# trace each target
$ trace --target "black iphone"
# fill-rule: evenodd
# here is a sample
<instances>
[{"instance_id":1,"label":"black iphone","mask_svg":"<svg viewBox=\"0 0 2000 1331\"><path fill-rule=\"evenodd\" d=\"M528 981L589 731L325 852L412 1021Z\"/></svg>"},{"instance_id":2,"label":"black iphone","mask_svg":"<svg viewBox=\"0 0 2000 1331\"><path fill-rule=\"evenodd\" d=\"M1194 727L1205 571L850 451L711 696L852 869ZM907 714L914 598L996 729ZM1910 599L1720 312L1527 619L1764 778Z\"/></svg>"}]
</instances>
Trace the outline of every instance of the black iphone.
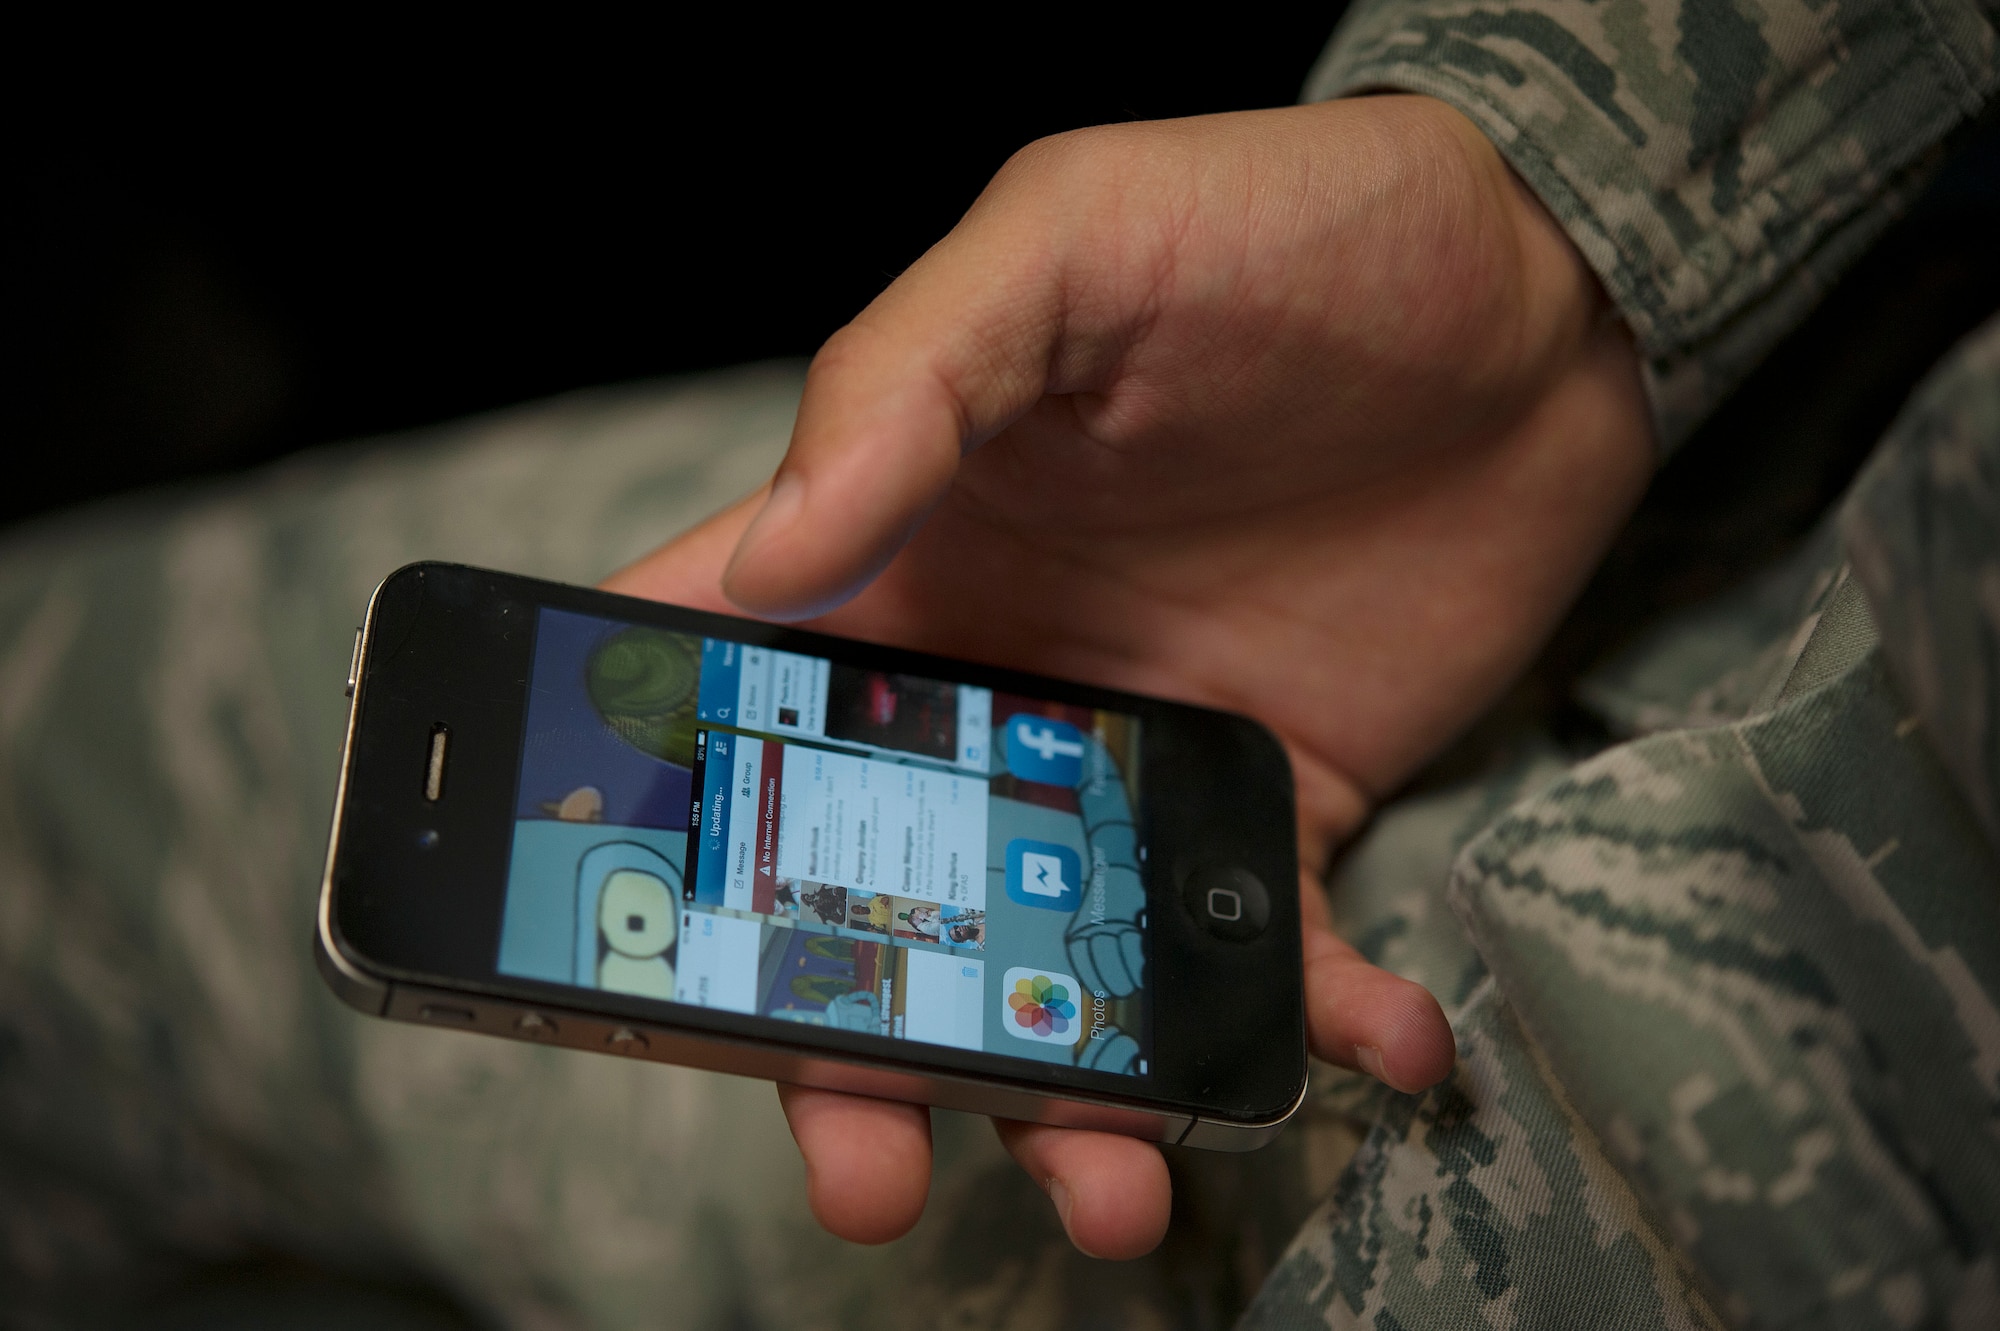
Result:
<instances>
[{"instance_id":1,"label":"black iphone","mask_svg":"<svg viewBox=\"0 0 2000 1331\"><path fill-rule=\"evenodd\" d=\"M1270 1138L1304 1098L1306 1067L1293 793L1287 756L1262 726L1227 713L473 568L428 562L397 570L377 589L354 651L351 710L315 940L322 973L346 1002L375 1015L991 1114L1224 1149L1248 1149Z\"/></svg>"}]
</instances>

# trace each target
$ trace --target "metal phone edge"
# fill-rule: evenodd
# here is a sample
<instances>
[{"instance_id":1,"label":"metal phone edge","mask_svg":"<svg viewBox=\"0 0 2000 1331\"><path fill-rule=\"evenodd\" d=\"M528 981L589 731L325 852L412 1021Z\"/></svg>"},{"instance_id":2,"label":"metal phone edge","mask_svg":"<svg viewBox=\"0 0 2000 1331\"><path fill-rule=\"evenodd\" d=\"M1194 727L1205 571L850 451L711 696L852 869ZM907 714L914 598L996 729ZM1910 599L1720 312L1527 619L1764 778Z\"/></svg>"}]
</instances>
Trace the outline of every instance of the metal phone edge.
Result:
<instances>
[{"instance_id":1,"label":"metal phone edge","mask_svg":"<svg viewBox=\"0 0 2000 1331\"><path fill-rule=\"evenodd\" d=\"M382 1016L390 996L390 984L360 968L342 950L333 932L331 919L333 876L347 795L361 691L360 686L375 625L375 613L381 592L389 579L385 577L370 596L348 671L349 713L344 732L331 823L315 918L313 957L323 979L342 1001L368 1015Z\"/></svg>"},{"instance_id":2,"label":"metal phone edge","mask_svg":"<svg viewBox=\"0 0 2000 1331\"><path fill-rule=\"evenodd\" d=\"M1274 1138L1305 1101L1306 1083L1285 1110L1268 1121L1248 1123L1152 1110L1076 1096L1048 1094L945 1072L891 1069L823 1053L793 1050L680 1028L374 977L345 955L323 907L314 939L315 959L324 981L343 1002L367 1015L414 1024L645 1059L717 1072L1044 1124L1115 1132L1157 1142L1225 1152L1253 1151Z\"/></svg>"},{"instance_id":3,"label":"metal phone edge","mask_svg":"<svg viewBox=\"0 0 2000 1331\"><path fill-rule=\"evenodd\" d=\"M1267 1122L1245 1124L1074 1096L1048 1094L941 1071L890 1069L819 1052L790 1049L680 1028L403 982L389 983L356 971L337 943L322 932L314 940L322 975L340 998L365 1013L411 1024L642 1059L722 1073L1029 1122L1113 1132L1156 1142L1224 1152L1252 1151L1274 1138L1305 1100L1305 1085L1285 1111Z\"/></svg>"},{"instance_id":4,"label":"metal phone edge","mask_svg":"<svg viewBox=\"0 0 2000 1331\"><path fill-rule=\"evenodd\" d=\"M1110 1131L1158 1142L1226 1152L1253 1151L1274 1138L1304 1103L1309 1083L1302 1078L1298 1094L1284 1110L1269 1120L1248 1123L1137 1108L1128 1104L1037 1092L950 1073L894 1070L822 1053L810 1054L679 1028L629 1021L389 980L370 973L349 956L332 928L332 889L359 710L360 686L374 634L377 604L387 577L371 595L349 670L354 689L349 706L313 937L314 962L327 986L347 1005L369 1016L605 1053L617 1053L706 1070L1044 1124Z\"/></svg>"}]
</instances>

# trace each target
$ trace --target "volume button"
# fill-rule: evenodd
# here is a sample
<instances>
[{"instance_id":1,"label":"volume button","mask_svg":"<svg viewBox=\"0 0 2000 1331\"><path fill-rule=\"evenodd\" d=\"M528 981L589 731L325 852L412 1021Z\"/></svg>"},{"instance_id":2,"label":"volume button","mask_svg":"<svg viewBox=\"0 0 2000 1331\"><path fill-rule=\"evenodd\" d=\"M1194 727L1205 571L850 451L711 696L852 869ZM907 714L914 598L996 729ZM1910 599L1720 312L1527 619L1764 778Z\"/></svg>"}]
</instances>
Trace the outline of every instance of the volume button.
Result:
<instances>
[{"instance_id":1,"label":"volume button","mask_svg":"<svg viewBox=\"0 0 2000 1331\"><path fill-rule=\"evenodd\" d=\"M362 629L356 628L349 669L346 682L345 695L350 698L354 695L357 685L362 642Z\"/></svg>"}]
</instances>

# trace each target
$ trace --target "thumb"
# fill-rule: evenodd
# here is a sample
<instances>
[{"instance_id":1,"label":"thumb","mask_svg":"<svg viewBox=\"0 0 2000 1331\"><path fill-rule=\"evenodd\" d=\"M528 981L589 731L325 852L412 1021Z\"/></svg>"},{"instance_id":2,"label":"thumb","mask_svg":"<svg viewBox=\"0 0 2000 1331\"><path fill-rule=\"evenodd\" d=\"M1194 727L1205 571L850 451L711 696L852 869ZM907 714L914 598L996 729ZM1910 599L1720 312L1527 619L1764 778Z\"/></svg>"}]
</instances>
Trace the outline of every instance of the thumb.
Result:
<instances>
[{"instance_id":1,"label":"thumb","mask_svg":"<svg viewBox=\"0 0 2000 1331\"><path fill-rule=\"evenodd\" d=\"M1029 246L1007 245L997 226L983 224L975 212L828 342L811 365L790 446L761 509L744 532L724 574L723 589L734 603L755 615L794 620L823 613L854 595L886 567L949 488L964 454L1032 407L1045 390L1061 317L1052 261Z\"/></svg>"}]
</instances>

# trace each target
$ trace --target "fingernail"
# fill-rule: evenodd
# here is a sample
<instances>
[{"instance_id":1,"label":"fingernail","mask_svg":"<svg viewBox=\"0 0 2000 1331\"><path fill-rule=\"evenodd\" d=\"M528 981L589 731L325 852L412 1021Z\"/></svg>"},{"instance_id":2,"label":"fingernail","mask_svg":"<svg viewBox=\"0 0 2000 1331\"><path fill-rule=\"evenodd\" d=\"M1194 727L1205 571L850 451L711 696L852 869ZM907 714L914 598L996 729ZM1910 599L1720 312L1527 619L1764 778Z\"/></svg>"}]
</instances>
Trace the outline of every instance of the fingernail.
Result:
<instances>
[{"instance_id":1,"label":"fingernail","mask_svg":"<svg viewBox=\"0 0 2000 1331\"><path fill-rule=\"evenodd\" d=\"M803 484L794 474L780 473L774 480L765 503L743 533L724 573L725 584L731 580L744 558L765 540L791 525L803 501Z\"/></svg>"},{"instance_id":2,"label":"fingernail","mask_svg":"<svg viewBox=\"0 0 2000 1331\"><path fill-rule=\"evenodd\" d=\"M1378 1080L1386 1081L1382 1051L1378 1048L1364 1045L1356 1048L1355 1055L1356 1061L1364 1072Z\"/></svg>"},{"instance_id":3,"label":"fingernail","mask_svg":"<svg viewBox=\"0 0 2000 1331\"><path fill-rule=\"evenodd\" d=\"M1072 1204L1069 1191L1061 1179L1052 1177L1047 1184L1047 1192L1066 1230L1068 1229Z\"/></svg>"}]
</instances>

